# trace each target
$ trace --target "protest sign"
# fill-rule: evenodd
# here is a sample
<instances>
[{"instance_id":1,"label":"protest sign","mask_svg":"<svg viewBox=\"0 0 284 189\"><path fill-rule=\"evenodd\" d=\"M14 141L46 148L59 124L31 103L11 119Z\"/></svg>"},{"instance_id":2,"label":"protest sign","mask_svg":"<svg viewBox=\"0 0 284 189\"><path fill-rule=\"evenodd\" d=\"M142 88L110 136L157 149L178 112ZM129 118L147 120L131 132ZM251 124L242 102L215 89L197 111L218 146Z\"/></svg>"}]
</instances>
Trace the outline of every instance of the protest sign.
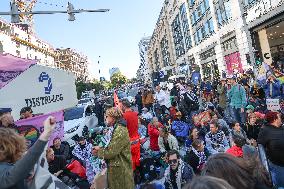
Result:
<instances>
[{"instance_id":1,"label":"protest sign","mask_svg":"<svg viewBox=\"0 0 284 189\"><path fill-rule=\"evenodd\" d=\"M276 111L280 110L280 106L279 99L266 99L266 101L267 109L271 111Z\"/></svg>"}]
</instances>

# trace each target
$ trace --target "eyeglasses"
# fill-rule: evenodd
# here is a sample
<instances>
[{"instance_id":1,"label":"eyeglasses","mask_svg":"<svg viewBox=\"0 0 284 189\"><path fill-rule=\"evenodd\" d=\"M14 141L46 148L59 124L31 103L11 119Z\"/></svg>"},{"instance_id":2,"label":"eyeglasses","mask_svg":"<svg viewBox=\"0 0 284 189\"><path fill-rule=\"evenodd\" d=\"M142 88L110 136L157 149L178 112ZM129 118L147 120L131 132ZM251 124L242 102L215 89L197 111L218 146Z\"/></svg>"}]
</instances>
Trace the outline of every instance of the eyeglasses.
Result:
<instances>
[{"instance_id":1,"label":"eyeglasses","mask_svg":"<svg viewBox=\"0 0 284 189\"><path fill-rule=\"evenodd\" d=\"M172 159L174 160L169 160L168 162L170 165L175 164L177 163L177 159Z\"/></svg>"}]
</instances>

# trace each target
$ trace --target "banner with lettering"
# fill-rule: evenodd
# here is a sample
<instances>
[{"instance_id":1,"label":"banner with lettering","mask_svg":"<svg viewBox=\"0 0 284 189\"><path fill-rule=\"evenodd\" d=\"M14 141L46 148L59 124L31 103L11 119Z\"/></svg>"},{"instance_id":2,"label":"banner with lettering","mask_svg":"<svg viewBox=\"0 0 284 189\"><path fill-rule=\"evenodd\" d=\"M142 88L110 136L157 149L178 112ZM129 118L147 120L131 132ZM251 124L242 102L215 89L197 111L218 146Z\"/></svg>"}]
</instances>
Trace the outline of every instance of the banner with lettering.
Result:
<instances>
[{"instance_id":1,"label":"banner with lettering","mask_svg":"<svg viewBox=\"0 0 284 189\"><path fill-rule=\"evenodd\" d=\"M271 111L276 111L280 110L280 106L279 99L266 99L266 101L267 109Z\"/></svg>"},{"instance_id":2,"label":"banner with lettering","mask_svg":"<svg viewBox=\"0 0 284 189\"><path fill-rule=\"evenodd\" d=\"M39 136L42 132L44 128L43 125L44 120L45 120L50 116L51 116L55 117L56 121L56 128L49 140L49 146L51 146L53 141L56 137L63 138L64 134L64 120L63 111L57 111L59 112L55 112L43 115L37 116L27 119L20 120L15 123L18 127L18 131L20 135L24 136L27 140L29 145L29 147L33 145L35 143Z\"/></svg>"},{"instance_id":3,"label":"banner with lettering","mask_svg":"<svg viewBox=\"0 0 284 189\"><path fill-rule=\"evenodd\" d=\"M34 60L22 59L9 54L1 54L0 52L0 89L3 87L18 76L30 67L35 64L36 64L36 61Z\"/></svg>"},{"instance_id":4,"label":"banner with lettering","mask_svg":"<svg viewBox=\"0 0 284 189\"><path fill-rule=\"evenodd\" d=\"M46 114L57 111L69 108L76 106L78 102L76 89L75 82L75 77L73 73L62 70L57 69L39 65L34 65L26 70L21 74L11 81L4 87L0 91L0 107L8 107L12 109L12 114L15 120L20 119L20 110L24 107L31 107L35 115L36 114Z\"/></svg>"}]
</instances>

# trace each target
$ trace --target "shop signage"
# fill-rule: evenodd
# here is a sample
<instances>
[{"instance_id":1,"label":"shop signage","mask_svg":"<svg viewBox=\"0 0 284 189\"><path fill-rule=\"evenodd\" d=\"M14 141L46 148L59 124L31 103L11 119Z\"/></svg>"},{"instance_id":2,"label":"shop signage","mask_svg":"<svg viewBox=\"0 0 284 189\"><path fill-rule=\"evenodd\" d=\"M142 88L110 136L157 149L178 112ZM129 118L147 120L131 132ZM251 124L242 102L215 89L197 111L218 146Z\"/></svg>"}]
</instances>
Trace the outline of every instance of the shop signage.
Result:
<instances>
[{"instance_id":1,"label":"shop signage","mask_svg":"<svg viewBox=\"0 0 284 189\"><path fill-rule=\"evenodd\" d=\"M276 111L280 110L280 108L279 99L266 99L266 101L267 109L271 111Z\"/></svg>"},{"instance_id":2,"label":"shop signage","mask_svg":"<svg viewBox=\"0 0 284 189\"><path fill-rule=\"evenodd\" d=\"M270 58L270 53L264 53L264 58L266 59L270 59L271 57Z\"/></svg>"},{"instance_id":3,"label":"shop signage","mask_svg":"<svg viewBox=\"0 0 284 189\"><path fill-rule=\"evenodd\" d=\"M12 113L15 119L19 119L19 113L22 108L27 106L32 108L35 114L43 113L44 114L57 111L75 106L78 102L75 84L75 78L74 74L61 70L50 68L45 66L35 65L25 71L20 75L14 79L5 86L0 90L0 107L8 107L13 109Z\"/></svg>"},{"instance_id":4,"label":"shop signage","mask_svg":"<svg viewBox=\"0 0 284 189\"><path fill-rule=\"evenodd\" d=\"M281 0L260 0L259 2L254 5L254 6L247 10L247 15L246 19L248 23L253 21L258 18L259 18L263 15L264 15L270 11L274 9L278 6L282 4L284 2Z\"/></svg>"}]
</instances>

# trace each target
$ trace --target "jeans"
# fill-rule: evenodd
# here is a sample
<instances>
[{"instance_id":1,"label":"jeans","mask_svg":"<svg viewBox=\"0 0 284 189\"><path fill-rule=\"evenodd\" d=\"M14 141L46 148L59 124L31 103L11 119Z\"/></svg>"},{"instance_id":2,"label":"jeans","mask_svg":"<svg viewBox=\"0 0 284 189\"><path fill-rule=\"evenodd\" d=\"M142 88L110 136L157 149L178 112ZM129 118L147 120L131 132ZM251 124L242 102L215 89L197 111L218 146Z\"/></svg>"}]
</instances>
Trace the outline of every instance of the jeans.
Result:
<instances>
[{"instance_id":1,"label":"jeans","mask_svg":"<svg viewBox=\"0 0 284 189\"><path fill-rule=\"evenodd\" d=\"M238 108L232 107L232 111L233 115L232 116L234 119L236 121L243 125L245 122L245 112L241 112L241 108Z\"/></svg>"},{"instance_id":2,"label":"jeans","mask_svg":"<svg viewBox=\"0 0 284 189\"><path fill-rule=\"evenodd\" d=\"M275 185L280 189L280 188L283 189L284 187L284 167L283 167L276 165L269 161L270 168L272 180Z\"/></svg>"}]
</instances>

